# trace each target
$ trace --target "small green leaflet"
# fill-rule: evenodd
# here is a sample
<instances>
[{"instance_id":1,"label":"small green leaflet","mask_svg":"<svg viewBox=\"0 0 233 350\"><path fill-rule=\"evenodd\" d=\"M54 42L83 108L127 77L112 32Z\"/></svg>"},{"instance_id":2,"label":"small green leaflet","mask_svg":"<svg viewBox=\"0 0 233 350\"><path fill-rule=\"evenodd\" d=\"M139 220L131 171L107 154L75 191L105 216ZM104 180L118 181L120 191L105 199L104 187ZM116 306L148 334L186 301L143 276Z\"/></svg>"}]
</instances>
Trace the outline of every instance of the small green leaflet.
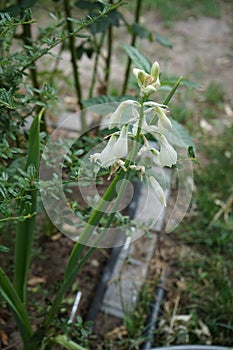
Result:
<instances>
[{"instance_id":1,"label":"small green leaflet","mask_svg":"<svg viewBox=\"0 0 233 350\"><path fill-rule=\"evenodd\" d=\"M123 45L123 47L126 52L132 61L136 66L138 68L144 70L148 73L150 73L151 67L152 65L150 61L141 53L134 47L129 45Z\"/></svg>"}]
</instances>

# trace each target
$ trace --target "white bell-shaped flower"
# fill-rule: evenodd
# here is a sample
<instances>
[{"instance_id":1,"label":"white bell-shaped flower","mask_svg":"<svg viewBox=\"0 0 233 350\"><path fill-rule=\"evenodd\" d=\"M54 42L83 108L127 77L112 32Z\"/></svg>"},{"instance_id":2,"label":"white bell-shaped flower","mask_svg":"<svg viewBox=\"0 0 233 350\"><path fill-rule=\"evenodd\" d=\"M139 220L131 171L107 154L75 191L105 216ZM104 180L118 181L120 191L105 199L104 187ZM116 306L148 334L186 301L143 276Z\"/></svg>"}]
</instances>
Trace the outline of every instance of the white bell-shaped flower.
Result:
<instances>
[{"instance_id":1,"label":"white bell-shaped flower","mask_svg":"<svg viewBox=\"0 0 233 350\"><path fill-rule=\"evenodd\" d=\"M109 123L109 129L111 129L115 127L120 123L123 112L125 108L129 105L138 105L140 104L136 101L132 100L127 100L120 103L120 104L114 112L110 118Z\"/></svg>"},{"instance_id":2,"label":"white bell-shaped flower","mask_svg":"<svg viewBox=\"0 0 233 350\"><path fill-rule=\"evenodd\" d=\"M104 149L103 149L101 153L96 153L90 156L90 161L96 162L99 160L100 163L102 167L106 167L107 168L115 163L117 160L113 153L113 148L115 144L117 139L116 135L112 135Z\"/></svg>"},{"instance_id":3,"label":"white bell-shaped flower","mask_svg":"<svg viewBox=\"0 0 233 350\"><path fill-rule=\"evenodd\" d=\"M128 153L128 137L127 139L128 133L128 126L126 125L125 124L122 128L121 132L119 137L115 143L112 149L112 152L115 157L115 158L120 159L126 157Z\"/></svg>"},{"instance_id":4,"label":"white bell-shaped flower","mask_svg":"<svg viewBox=\"0 0 233 350\"><path fill-rule=\"evenodd\" d=\"M116 160L116 157L113 152L113 149L117 141L116 135L112 135L108 142L106 146L102 151L100 155L100 157L101 163L103 167L108 167L114 164Z\"/></svg>"},{"instance_id":5,"label":"white bell-shaped flower","mask_svg":"<svg viewBox=\"0 0 233 350\"><path fill-rule=\"evenodd\" d=\"M156 179L152 176L150 176L149 179L150 183L155 194L161 203L162 205L166 206L166 199L164 191Z\"/></svg>"},{"instance_id":6,"label":"white bell-shaped flower","mask_svg":"<svg viewBox=\"0 0 233 350\"><path fill-rule=\"evenodd\" d=\"M159 155L161 165L171 167L172 165L176 164L177 160L177 153L173 147L171 146L164 135L160 134L158 137L160 144L160 157Z\"/></svg>"}]
</instances>

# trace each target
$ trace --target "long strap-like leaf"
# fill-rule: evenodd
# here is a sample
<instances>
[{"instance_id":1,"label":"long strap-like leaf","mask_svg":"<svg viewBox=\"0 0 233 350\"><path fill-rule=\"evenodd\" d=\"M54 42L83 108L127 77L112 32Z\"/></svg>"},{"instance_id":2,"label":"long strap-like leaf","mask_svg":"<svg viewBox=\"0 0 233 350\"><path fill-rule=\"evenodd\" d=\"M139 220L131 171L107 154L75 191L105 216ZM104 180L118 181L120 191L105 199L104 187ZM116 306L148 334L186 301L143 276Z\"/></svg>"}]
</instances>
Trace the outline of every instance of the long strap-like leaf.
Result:
<instances>
[{"instance_id":1,"label":"long strap-like leaf","mask_svg":"<svg viewBox=\"0 0 233 350\"><path fill-rule=\"evenodd\" d=\"M27 313L24 306L14 288L9 279L1 267L0 270L0 292L3 297L8 303L12 310L15 316L16 321L19 327L22 337L24 341L28 341L28 340L32 334L32 332L30 322Z\"/></svg>"},{"instance_id":2,"label":"long strap-like leaf","mask_svg":"<svg viewBox=\"0 0 233 350\"><path fill-rule=\"evenodd\" d=\"M30 205L31 203L30 211L31 217L21 222L18 222L16 234L15 249L14 272L14 285L17 292L22 302L25 302L26 298L26 294L27 276L31 259L31 252L34 233L35 221L36 216L33 214L36 212L37 202L37 192L32 185L32 190L27 193L31 196ZM26 165L26 170L29 165L33 165L38 175L40 155L40 120L43 113L43 109L35 118L31 126L29 134L29 140L28 155ZM24 207L24 203L22 203L22 211Z\"/></svg>"}]
</instances>

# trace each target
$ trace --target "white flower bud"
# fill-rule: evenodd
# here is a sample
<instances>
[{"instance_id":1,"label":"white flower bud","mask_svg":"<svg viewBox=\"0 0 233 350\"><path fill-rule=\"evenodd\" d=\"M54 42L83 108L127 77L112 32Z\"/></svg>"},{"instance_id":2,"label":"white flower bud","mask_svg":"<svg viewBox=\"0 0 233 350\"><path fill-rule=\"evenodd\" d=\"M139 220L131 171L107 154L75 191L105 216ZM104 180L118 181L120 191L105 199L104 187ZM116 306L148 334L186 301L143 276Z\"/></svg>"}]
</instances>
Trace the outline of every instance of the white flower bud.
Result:
<instances>
[{"instance_id":1,"label":"white flower bud","mask_svg":"<svg viewBox=\"0 0 233 350\"><path fill-rule=\"evenodd\" d=\"M140 94L142 95L140 96L148 96L155 92L160 85L159 76L160 70L158 62L155 62L152 66L150 75L143 70L135 68L133 69L133 73L135 76L137 80L139 86L141 90Z\"/></svg>"},{"instance_id":2,"label":"white flower bud","mask_svg":"<svg viewBox=\"0 0 233 350\"><path fill-rule=\"evenodd\" d=\"M153 94L156 90L156 88L152 85L148 85L148 86L141 88L141 93L142 97L144 95L150 96L149 95Z\"/></svg>"},{"instance_id":3,"label":"white flower bud","mask_svg":"<svg viewBox=\"0 0 233 350\"><path fill-rule=\"evenodd\" d=\"M151 70L151 74L154 78L156 81L159 77L160 71L160 67L158 62L156 61L155 61L152 66Z\"/></svg>"}]
</instances>

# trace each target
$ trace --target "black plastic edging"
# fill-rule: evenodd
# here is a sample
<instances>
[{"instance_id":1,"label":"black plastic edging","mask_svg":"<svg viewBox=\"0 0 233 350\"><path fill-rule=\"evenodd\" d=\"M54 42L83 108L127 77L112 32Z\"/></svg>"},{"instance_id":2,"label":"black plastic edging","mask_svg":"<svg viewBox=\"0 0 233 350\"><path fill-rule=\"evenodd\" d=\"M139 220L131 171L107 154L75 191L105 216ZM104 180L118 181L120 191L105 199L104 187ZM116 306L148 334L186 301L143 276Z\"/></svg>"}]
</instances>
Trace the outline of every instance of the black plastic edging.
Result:
<instances>
[{"instance_id":1,"label":"black plastic edging","mask_svg":"<svg viewBox=\"0 0 233 350\"><path fill-rule=\"evenodd\" d=\"M85 321L95 321L97 314L101 307L105 292L107 288L107 284L111 277L114 268L122 249L124 245L120 246L114 247L111 250L110 256L104 268L101 279L94 293L94 298L93 296L91 304L89 310L85 319ZM133 185L134 185L134 190L133 197L130 203L127 208L127 215L132 219L133 219L136 211L139 198L140 195L141 183L140 181L135 181Z\"/></svg>"},{"instance_id":2,"label":"black plastic edging","mask_svg":"<svg viewBox=\"0 0 233 350\"><path fill-rule=\"evenodd\" d=\"M166 293L165 286L165 281L169 273L165 273L161 280L161 282L160 286L156 287L154 293L154 298L150 305L148 315L145 322L144 327L145 325L145 329L143 333L143 338L144 336L145 340L142 344L141 343L140 350L147 350L151 349L151 347L153 339L153 334L155 329L156 329L158 318L160 311L161 305Z\"/></svg>"}]
</instances>

